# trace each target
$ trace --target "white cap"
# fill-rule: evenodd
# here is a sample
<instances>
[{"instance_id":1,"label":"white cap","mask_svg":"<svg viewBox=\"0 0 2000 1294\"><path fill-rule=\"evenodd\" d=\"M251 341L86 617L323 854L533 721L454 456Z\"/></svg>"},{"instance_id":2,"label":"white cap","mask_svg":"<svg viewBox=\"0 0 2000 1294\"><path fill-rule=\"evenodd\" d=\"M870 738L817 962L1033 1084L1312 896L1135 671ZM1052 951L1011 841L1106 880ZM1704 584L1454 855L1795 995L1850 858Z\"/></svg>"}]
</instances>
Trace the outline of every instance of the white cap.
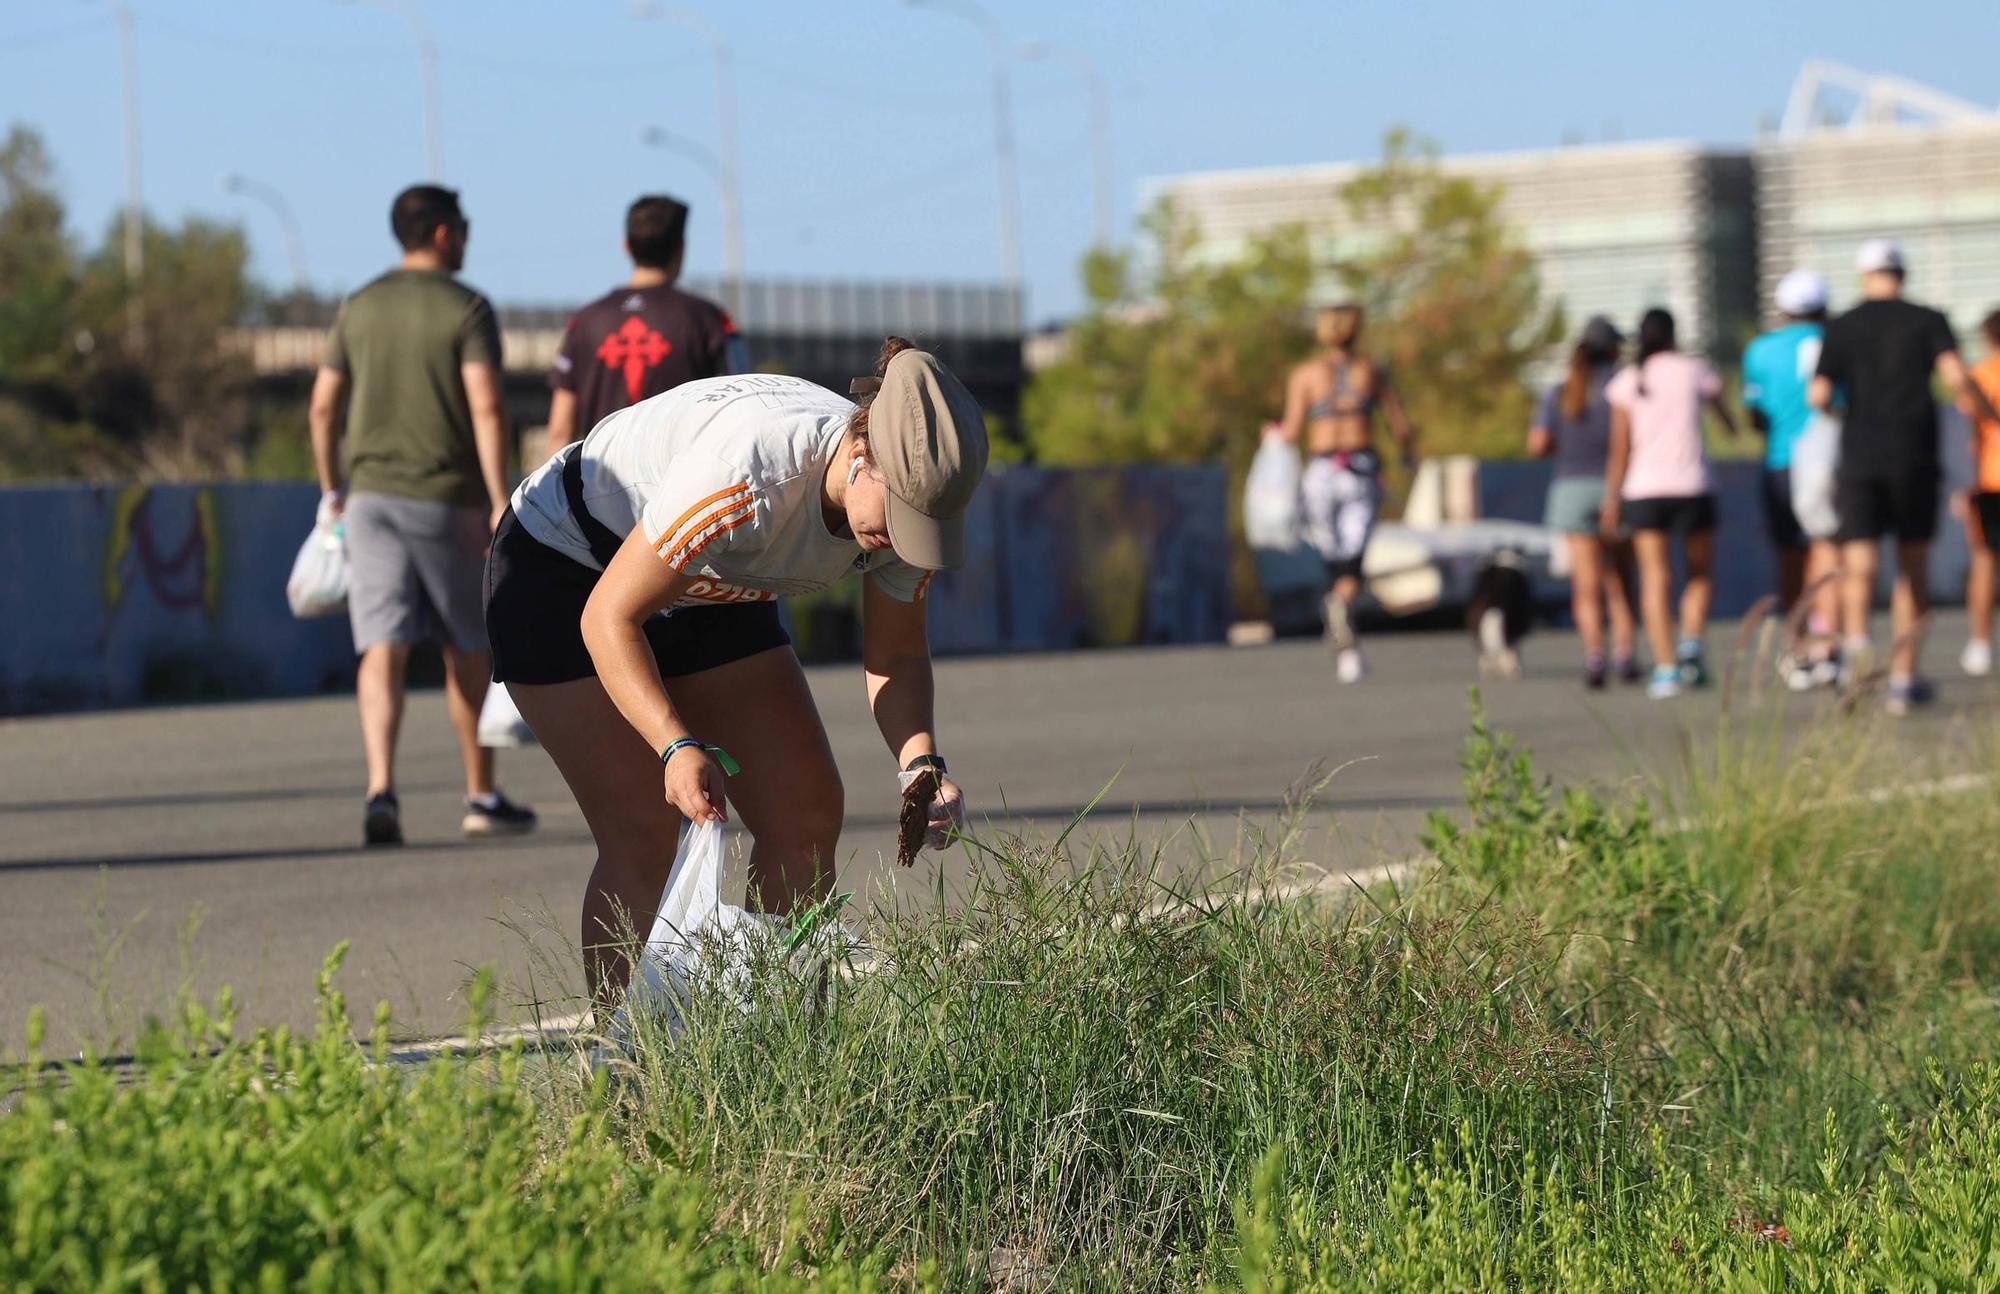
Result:
<instances>
[{"instance_id":1,"label":"white cap","mask_svg":"<svg viewBox=\"0 0 2000 1294\"><path fill-rule=\"evenodd\" d=\"M1784 275L1777 285L1774 294L1774 302L1778 310L1790 316L1806 316L1825 309L1828 297L1827 284L1818 273L1805 269L1796 269Z\"/></svg>"},{"instance_id":2,"label":"white cap","mask_svg":"<svg viewBox=\"0 0 2000 1294\"><path fill-rule=\"evenodd\" d=\"M1903 253L1899 245L1891 239L1877 238L1863 242L1857 254L1855 264L1860 273L1890 272L1901 272L1906 268Z\"/></svg>"}]
</instances>

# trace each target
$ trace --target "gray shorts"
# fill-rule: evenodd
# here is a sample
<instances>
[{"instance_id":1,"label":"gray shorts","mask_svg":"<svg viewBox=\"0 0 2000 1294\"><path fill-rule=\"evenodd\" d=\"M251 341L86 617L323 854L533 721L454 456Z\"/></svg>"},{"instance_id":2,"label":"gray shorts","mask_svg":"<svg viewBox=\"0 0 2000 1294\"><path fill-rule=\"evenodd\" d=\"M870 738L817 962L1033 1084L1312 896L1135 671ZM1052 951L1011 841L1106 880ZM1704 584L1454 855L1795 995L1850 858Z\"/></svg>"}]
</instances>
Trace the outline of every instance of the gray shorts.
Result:
<instances>
[{"instance_id":1,"label":"gray shorts","mask_svg":"<svg viewBox=\"0 0 2000 1294\"><path fill-rule=\"evenodd\" d=\"M466 652L487 650L482 603L484 562L489 540L486 512L481 508L374 493L350 495L345 508L345 530L350 569L349 612L356 653L380 643L412 644L432 637Z\"/></svg>"},{"instance_id":2,"label":"gray shorts","mask_svg":"<svg viewBox=\"0 0 2000 1294\"><path fill-rule=\"evenodd\" d=\"M1564 533L1596 534L1599 529L1599 515L1605 496L1605 482L1603 477L1564 477L1554 479L1548 487L1543 526Z\"/></svg>"}]
</instances>

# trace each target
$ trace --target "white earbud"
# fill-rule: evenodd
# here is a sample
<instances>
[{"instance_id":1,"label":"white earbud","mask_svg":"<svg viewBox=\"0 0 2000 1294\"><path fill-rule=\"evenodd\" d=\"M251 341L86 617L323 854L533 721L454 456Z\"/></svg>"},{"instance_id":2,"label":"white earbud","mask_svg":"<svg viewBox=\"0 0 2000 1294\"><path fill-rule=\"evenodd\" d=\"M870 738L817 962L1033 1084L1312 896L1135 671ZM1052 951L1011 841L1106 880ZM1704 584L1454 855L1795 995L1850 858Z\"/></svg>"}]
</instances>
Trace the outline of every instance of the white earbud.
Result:
<instances>
[{"instance_id":1,"label":"white earbud","mask_svg":"<svg viewBox=\"0 0 2000 1294\"><path fill-rule=\"evenodd\" d=\"M857 455L851 460L850 469L847 475L846 482L850 486L855 482L865 465L865 459Z\"/></svg>"}]
</instances>

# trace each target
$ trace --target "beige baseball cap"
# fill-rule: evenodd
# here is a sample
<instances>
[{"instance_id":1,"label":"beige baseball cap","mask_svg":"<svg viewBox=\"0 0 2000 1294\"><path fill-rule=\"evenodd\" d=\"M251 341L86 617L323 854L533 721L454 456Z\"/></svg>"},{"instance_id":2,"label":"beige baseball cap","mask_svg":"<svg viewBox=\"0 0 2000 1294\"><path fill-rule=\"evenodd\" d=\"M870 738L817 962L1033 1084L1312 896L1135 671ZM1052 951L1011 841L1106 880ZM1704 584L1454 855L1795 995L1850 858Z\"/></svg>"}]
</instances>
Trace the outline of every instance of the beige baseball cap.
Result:
<instances>
[{"instance_id":1,"label":"beige baseball cap","mask_svg":"<svg viewBox=\"0 0 2000 1294\"><path fill-rule=\"evenodd\" d=\"M887 485L887 526L893 551L906 562L925 570L955 569L965 562L964 517L988 462L988 443L981 409L960 381L931 354L915 349L898 352L889 362L868 414L870 453Z\"/></svg>"}]
</instances>

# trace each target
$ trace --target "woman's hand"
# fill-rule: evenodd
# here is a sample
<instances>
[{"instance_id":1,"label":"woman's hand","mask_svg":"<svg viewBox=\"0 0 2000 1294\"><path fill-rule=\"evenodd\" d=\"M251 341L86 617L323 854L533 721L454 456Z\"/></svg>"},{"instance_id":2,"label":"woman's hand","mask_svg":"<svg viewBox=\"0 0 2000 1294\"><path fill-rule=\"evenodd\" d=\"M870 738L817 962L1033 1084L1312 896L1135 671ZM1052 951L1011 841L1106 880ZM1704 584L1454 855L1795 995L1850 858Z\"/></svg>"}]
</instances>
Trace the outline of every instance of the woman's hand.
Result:
<instances>
[{"instance_id":1,"label":"woman's hand","mask_svg":"<svg viewBox=\"0 0 2000 1294\"><path fill-rule=\"evenodd\" d=\"M664 768L664 788L666 801L697 826L710 821L726 822L726 780L722 769L709 753L694 746L687 746L675 752Z\"/></svg>"},{"instance_id":2,"label":"woman's hand","mask_svg":"<svg viewBox=\"0 0 2000 1294\"><path fill-rule=\"evenodd\" d=\"M1606 499L1600 510L1600 533L1607 540L1616 541L1622 538L1622 517L1620 504L1616 497Z\"/></svg>"},{"instance_id":3,"label":"woman's hand","mask_svg":"<svg viewBox=\"0 0 2000 1294\"><path fill-rule=\"evenodd\" d=\"M938 778L938 790L926 808L927 828L925 838L925 846L932 849L944 849L952 836L963 832L965 821L965 805L961 788L948 776ZM929 770L920 770L898 773L899 790L907 790L914 780Z\"/></svg>"},{"instance_id":4,"label":"woman's hand","mask_svg":"<svg viewBox=\"0 0 2000 1294\"><path fill-rule=\"evenodd\" d=\"M961 789L951 778L941 778L938 793L930 807L929 824L926 841L927 846L937 851L945 848L952 836L963 832L965 823L965 805Z\"/></svg>"}]
</instances>

